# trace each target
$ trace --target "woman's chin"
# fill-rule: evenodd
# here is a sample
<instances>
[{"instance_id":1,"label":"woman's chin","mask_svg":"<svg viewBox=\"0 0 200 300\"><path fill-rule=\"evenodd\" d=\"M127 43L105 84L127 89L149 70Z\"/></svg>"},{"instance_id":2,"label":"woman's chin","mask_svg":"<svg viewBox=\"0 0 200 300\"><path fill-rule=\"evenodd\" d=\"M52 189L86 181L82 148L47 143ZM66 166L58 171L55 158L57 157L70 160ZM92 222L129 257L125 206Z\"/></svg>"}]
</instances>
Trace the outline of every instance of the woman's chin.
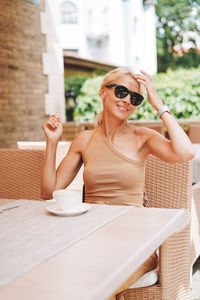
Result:
<instances>
[{"instance_id":1,"label":"woman's chin","mask_svg":"<svg viewBox=\"0 0 200 300\"><path fill-rule=\"evenodd\" d=\"M127 120L129 118L129 114L126 113L116 112L115 115L116 118L122 121L125 120Z\"/></svg>"},{"instance_id":2,"label":"woman's chin","mask_svg":"<svg viewBox=\"0 0 200 300\"><path fill-rule=\"evenodd\" d=\"M129 118L131 114L130 113L129 111L122 111L118 109L114 111L115 116L121 120L124 120Z\"/></svg>"}]
</instances>

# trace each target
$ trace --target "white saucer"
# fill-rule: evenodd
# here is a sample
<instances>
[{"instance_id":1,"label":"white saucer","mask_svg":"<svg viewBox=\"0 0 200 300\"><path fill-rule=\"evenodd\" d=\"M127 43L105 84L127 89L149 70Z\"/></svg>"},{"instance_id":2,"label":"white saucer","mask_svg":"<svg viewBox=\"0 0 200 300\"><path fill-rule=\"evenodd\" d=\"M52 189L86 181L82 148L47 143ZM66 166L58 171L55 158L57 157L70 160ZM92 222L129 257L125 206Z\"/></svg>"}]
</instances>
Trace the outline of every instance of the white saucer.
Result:
<instances>
[{"instance_id":1,"label":"white saucer","mask_svg":"<svg viewBox=\"0 0 200 300\"><path fill-rule=\"evenodd\" d=\"M90 205L86 203L82 203L78 208L72 211L73 210L69 211L64 211L59 209L56 203L54 204L48 205L46 208L49 212L54 214L58 216L72 216L79 215L89 210L91 207Z\"/></svg>"}]
</instances>

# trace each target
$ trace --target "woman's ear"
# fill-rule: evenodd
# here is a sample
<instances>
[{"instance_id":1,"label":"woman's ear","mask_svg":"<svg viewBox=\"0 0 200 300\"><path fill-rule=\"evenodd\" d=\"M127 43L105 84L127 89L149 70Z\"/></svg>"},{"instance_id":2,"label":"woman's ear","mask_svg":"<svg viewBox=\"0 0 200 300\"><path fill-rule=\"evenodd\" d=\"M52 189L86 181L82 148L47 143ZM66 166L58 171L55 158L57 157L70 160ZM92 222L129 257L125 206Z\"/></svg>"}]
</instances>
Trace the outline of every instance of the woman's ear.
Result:
<instances>
[{"instance_id":1,"label":"woman's ear","mask_svg":"<svg viewBox=\"0 0 200 300\"><path fill-rule=\"evenodd\" d=\"M102 88L99 93L99 95L104 102L105 95L105 92Z\"/></svg>"}]
</instances>

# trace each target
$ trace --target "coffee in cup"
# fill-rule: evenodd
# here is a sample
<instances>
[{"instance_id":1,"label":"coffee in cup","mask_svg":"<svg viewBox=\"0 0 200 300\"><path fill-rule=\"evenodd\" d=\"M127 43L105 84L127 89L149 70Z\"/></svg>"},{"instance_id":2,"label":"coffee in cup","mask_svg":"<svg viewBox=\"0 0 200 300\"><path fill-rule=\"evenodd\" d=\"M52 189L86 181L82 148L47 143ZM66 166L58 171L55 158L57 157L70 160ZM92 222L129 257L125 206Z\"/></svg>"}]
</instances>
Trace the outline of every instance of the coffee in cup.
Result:
<instances>
[{"instance_id":1,"label":"coffee in cup","mask_svg":"<svg viewBox=\"0 0 200 300\"><path fill-rule=\"evenodd\" d=\"M81 205L82 201L82 194L81 190L75 189L71 189L69 190L65 189L61 189L59 190L55 190L53 193L53 198L55 199L59 209L65 211L73 211L77 209Z\"/></svg>"}]
</instances>

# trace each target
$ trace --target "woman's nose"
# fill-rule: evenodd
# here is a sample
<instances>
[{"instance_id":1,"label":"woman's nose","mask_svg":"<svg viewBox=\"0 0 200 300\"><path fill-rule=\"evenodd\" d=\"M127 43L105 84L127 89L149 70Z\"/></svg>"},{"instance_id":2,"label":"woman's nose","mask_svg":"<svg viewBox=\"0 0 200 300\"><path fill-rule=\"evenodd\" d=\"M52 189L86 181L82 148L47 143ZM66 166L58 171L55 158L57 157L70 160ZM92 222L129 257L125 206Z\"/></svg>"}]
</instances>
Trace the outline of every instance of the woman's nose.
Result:
<instances>
[{"instance_id":1,"label":"woman's nose","mask_svg":"<svg viewBox=\"0 0 200 300\"><path fill-rule=\"evenodd\" d=\"M122 101L130 104L131 103L130 100L130 95L128 94L125 98L121 99L124 100Z\"/></svg>"}]
</instances>

